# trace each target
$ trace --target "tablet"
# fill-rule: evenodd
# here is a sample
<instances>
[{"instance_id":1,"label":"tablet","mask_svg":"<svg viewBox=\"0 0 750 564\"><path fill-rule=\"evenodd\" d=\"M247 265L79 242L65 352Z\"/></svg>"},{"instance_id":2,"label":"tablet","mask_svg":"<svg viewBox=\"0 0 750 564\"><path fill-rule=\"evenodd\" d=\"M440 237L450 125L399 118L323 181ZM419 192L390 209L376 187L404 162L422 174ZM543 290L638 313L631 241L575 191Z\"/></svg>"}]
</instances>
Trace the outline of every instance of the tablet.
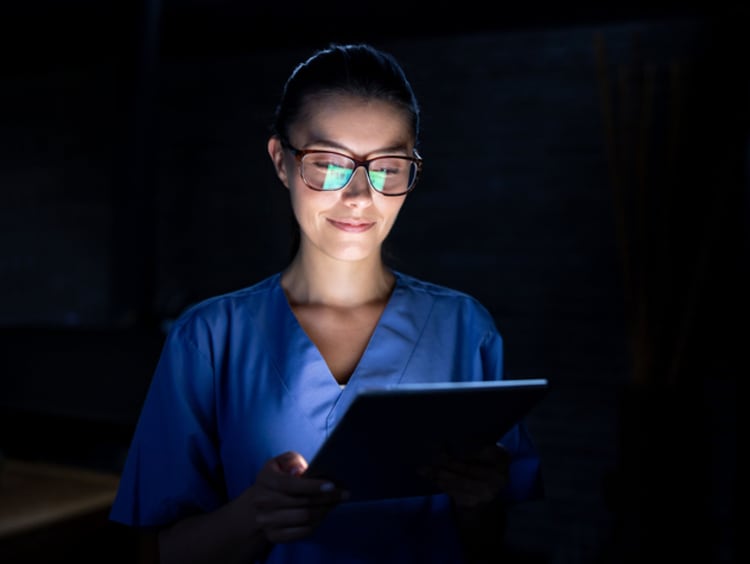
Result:
<instances>
[{"instance_id":1,"label":"tablet","mask_svg":"<svg viewBox=\"0 0 750 564\"><path fill-rule=\"evenodd\" d=\"M337 425L311 460L304 475L330 480L351 493L350 502L424 495L438 493L433 485L419 476L418 469L446 449L455 452L498 441L544 397L548 388L547 379L518 379L497 381L403 384L375 389L366 389L358 393Z\"/></svg>"}]
</instances>

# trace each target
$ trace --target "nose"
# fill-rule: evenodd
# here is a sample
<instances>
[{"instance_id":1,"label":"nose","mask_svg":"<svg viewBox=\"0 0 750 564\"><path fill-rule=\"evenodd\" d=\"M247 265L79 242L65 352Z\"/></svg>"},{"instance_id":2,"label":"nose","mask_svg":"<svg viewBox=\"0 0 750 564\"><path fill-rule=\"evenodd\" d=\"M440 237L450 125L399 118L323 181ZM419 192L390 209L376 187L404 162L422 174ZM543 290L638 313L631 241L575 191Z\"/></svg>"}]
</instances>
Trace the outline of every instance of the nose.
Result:
<instances>
[{"instance_id":1,"label":"nose","mask_svg":"<svg viewBox=\"0 0 750 564\"><path fill-rule=\"evenodd\" d=\"M356 168L348 185L342 192L342 197L348 204L357 206L368 205L372 202L372 195L366 168L362 164Z\"/></svg>"}]
</instances>

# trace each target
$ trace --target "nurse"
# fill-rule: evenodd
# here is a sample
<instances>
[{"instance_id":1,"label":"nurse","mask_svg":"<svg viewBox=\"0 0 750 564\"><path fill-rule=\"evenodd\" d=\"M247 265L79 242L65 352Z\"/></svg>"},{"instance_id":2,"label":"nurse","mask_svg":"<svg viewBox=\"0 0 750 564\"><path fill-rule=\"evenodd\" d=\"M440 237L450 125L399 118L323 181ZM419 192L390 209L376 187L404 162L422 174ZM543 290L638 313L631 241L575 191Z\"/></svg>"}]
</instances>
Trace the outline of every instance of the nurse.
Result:
<instances>
[{"instance_id":1,"label":"nurse","mask_svg":"<svg viewBox=\"0 0 750 564\"><path fill-rule=\"evenodd\" d=\"M208 299L187 309L171 327L142 408L110 519L156 535L161 564L201 562L327 563L417 563L492 561L501 555L507 505L542 496L539 458L522 422L472 457L448 460L428 473L444 493L383 501L349 502L345 491L326 481L304 477L306 465L361 388L425 381L494 380L503 378L503 341L488 311L470 295L417 279L386 265L381 248L410 192L417 186L424 163L418 149L420 109L409 82L394 57L367 44L330 45L294 68L283 89L267 147L276 175L287 190L299 229L297 250L286 269L240 290Z\"/></svg>"}]
</instances>

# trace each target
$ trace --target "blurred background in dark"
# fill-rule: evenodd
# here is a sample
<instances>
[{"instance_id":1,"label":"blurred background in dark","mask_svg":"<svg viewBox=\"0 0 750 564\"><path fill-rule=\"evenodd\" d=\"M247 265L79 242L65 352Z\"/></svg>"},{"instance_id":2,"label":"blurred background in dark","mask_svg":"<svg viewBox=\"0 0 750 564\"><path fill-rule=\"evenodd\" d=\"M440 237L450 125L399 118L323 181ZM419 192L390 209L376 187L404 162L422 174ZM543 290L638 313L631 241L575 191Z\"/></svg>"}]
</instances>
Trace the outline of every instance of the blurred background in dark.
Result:
<instances>
[{"instance_id":1,"label":"blurred background in dark","mask_svg":"<svg viewBox=\"0 0 750 564\"><path fill-rule=\"evenodd\" d=\"M420 6L399 2L262 3L234 0L34 1L0 7L3 62L0 81L0 448L6 459L58 464L113 474L119 472L167 328L184 307L205 297L246 286L282 268L288 258L290 211L265 149L268 126L284 81L297 61L333 41L369 41L393 53L403 64L422 103L425 174L409 197L390 240L394 268L471 293L488 306L506 340L507 377L549 379L551 392L528 419L545 464L547 498L513 509L508 537L519 562L569 564L692 561L714 564L736 561L735 511L737 375L748 372L745 353L748 190L748 17L742 2L692 10L675 2L459 4ZM109 527L102 512L61 535L63 522L0 538L4 562L51 561L72 554L80 561L148 562L130 535Z\"/></svg>"}]
</instances>

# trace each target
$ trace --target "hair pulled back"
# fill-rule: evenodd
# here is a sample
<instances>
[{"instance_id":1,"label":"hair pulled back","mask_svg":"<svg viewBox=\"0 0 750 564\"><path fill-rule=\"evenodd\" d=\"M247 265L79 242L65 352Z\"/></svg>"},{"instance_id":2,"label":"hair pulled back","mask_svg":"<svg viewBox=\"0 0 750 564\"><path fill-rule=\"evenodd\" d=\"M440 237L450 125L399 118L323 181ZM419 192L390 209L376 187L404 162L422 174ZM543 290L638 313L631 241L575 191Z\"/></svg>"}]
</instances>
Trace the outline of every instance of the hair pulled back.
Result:
<instances>
[{"instance_id":1,"label":"hair pulled back","mask_svg":"<svg viewBox=\"0 0 750 564\"><path fill-rule=\"evenodd\" d=\"M271 133L284 140L288 140L289 129L294 122L302 117L306 101L312 97L330 94L348 94L366 98L387 101L401 107L409 117L416 147L419 138L420 114L419 105L411 85L398 61L391 55L366 44L332 44L327 48L319 50L295 68L285 83L280 100L276 108Z\"/></svg>"}]
</instances>

